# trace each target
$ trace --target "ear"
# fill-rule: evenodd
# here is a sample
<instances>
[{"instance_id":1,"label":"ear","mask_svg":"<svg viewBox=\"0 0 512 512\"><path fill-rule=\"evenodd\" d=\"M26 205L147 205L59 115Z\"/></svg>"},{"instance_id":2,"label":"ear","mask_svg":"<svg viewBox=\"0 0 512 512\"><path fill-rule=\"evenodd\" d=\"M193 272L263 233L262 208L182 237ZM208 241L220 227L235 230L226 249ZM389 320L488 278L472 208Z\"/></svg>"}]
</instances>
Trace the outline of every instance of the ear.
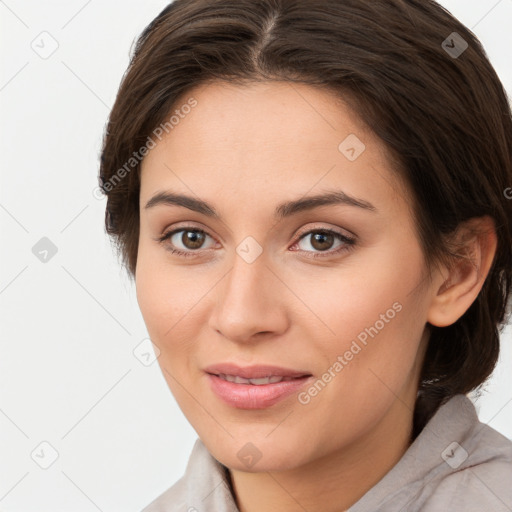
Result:
<instances>
[{"instance_id":1,"label":"ear","mask_svg":"<svg viewBox=\"0 0 512 512\"><path fill-rule=\"evenodd\" d=\"M497 238L493 219L488 216L471 219L460 226L457 231L453 240L459 249L457 253L461 257L456 257L448 269L445 265L433 281L434 286L433 290L434 294L428 312L427 321L434 326L443 327L452 325L466 312L477 297L485 281L493 262L497 245Z\"/></svg>"}]
</instances>

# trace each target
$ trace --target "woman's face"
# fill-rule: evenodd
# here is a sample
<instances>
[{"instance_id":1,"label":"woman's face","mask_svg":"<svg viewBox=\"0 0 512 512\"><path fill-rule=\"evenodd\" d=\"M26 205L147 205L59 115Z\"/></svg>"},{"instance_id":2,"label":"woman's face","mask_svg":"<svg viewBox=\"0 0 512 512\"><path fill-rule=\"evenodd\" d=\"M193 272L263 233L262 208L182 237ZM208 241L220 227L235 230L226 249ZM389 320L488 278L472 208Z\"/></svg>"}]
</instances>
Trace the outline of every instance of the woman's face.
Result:
<instances>
[{"instance_id":1,"label":"woman's face","mask_svg":"<svg viewBox=\"0 0 512 512\"><path fill-rule=\"evenodd\" d=\"M435 289L424 277L424 260L405 193L382 143L346 107L327 92L304 85L276 82L243 87L216 83L194 89L183 101L172 126L148 153L142 164L140 203L140 236L136 274L137 297L150 337L160 351L159 364L180 408L214 457L232 469L260 471L296 468L333 452L380 445L398 431L409 429L427 334L424 330ZM221 374L258 377L288 375L287 380L228 382ZM190 197L187 207L173 203L170 194ZM339 201L308 201L309 198L331 194ZM194 108L182 107L193 96ZM189 256L170 253L172 248Z\"/></svg>"}]
</instances>

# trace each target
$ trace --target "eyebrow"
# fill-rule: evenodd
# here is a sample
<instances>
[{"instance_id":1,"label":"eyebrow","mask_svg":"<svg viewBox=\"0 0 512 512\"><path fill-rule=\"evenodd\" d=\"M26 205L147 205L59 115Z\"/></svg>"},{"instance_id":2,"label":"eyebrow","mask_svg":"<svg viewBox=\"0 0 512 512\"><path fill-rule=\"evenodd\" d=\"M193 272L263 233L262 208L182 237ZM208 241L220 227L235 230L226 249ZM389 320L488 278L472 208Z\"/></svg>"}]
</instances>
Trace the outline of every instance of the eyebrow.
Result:
<instances>
[{"instance_id":1,"label":"eyebrow","mask_svg":"<svg viewBox=\"0 0 512 512\"><path fill-rule=\"evenodd\" d=\"M373 212L377 212L377 208L369 202L349 195L339 189L321 194L302 198L282 203L275 208L274 214L274 218L281 219L294 215L300 212L307 211L321 206L341 204L356 207ZM220 220L221 217L213 206L202 200L189 196L166 191L157 193L145 204L145 210L160 205L172 205L181 206L209 217Z\"/></svg>"}]
</instances>

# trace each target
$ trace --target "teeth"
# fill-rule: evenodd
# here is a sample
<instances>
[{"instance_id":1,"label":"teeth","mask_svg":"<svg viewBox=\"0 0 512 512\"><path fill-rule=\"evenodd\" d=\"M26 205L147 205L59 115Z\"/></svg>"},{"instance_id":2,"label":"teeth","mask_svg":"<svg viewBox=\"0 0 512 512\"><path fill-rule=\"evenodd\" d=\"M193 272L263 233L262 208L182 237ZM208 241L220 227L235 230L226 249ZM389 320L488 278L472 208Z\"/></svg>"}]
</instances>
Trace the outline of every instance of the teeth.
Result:
<instances>
[{"instance_id":1,"label":"teeth","mask_svg":"<svg viewBox=\"0 0 512 512\"><path fill-rule=\"evenodd\" d=\"M261 385L277 383L283 381L293 380L293 377L273 376L265 377L248 379L237 376L222 374L217 375L223 379L229 382L240 384L244 384Z\"/></svg>"}]
</instances>

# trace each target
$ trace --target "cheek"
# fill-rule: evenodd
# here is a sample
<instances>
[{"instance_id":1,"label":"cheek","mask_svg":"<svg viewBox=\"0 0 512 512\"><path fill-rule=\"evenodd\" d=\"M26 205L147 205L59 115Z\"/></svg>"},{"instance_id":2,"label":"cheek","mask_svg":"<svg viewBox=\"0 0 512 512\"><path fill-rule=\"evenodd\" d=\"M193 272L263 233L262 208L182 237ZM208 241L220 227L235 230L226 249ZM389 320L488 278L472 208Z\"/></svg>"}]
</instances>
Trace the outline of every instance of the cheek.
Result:
<instances>
[{"instance_id":1,"label":"cheek","mask_svg":"<svg viewBox=\"0 0 512 512\"><path fill-rule=\"evenodd\" d=\"M312 332L309 338L316 341L314 352L322 362L316 366L316 374L322 382L318 382L299 397L299 403L304 404L304 421L310 421L312 431L319 418L330 418L328 429L334 439L345 436L349 438L356 432L361 432L378 422L396 399L412 386L412 378L424 325L420 310L422 306L411 292L415 285L410 282L406 283L388 273L385 279L373 282L373 286L362 286L345 287L347 282L337 282L338 288L353 293L341 294L339 299L324 303L320 315L336 334L321 339Z\"/></svg>"},{"instance_id":2,"label":"cheek","mask_svg":"<svg viewBox=\"0 0 512 512\"><path fill-rule=\"evenodd\" d=\"M337 267L321 268L313 268L307 272L299 272L295 269L290 269L283 277L283 281L293 284L293 292L300 300L299 306L304 320L296 320L305 329L313 328L317 334L312 339L320 335L331 348L341 348L359 335L364 339L365 329L369 329L377 323L377 329L382 332L390 330L389 326L393 324L397 327L402 325L405 310L414 299L413 290L421 278L421 254L413 250L409 251L406 260L408 265L400 265L396 263L405 257L402 253L399 259L396 247L381 248L359 255L355 254Z\"/></svg>"},{"instance_id":3,"label":"cheek","mask_svg":"<svg viewBox=\"0 0 512 512\"><path fill-rule=\"evenodd\" d=\"M149 259L144 257L144 253L139 250L136 274L136 290L137 300L148 331L152 337L160 330L160 325L167 316L169 306L174 302L170 293L163 285L161 277L161 273L155 265L152 265Z\"/></svg>"},{"instance_id":4,"label":"cheek","mask_svg":"<svg viewBox=\"0 0 512 512\"><path fill-rule=\"evenodd\" d=\"M135 280L137 300L149 334L154 342L161 346L165 338L171 336L173 327L186 313L186 284L180 282L179 276L170 275L172 269L168 263L166 265L160 250L155 251L142 242L139 247Z\"/></svg>"},{"instance_id":5,"label":"cheek","mask_svg":"<svg viewBox=\"0 0 512 512\"><path fill-rule=\"evenodd\" d=\"M415 246L406 247L408 251L403 251L397 243L387 249L381 248L354 263L352 268L340 268L336 273L329 268L329 279L325 281L305 278L300 281L308 306L318 315L311 325L302 324L305 329L312 329L307 338L317 341L316 352L322 355L322 366L316 370L322 372L339 360L338 355L343 357L343 371L338 372L346 377L337 378L339 385L346 378L350 380L351 387L367 387L370 379L382 387L375 375L383 375L392 389L399 389L416 359L418 347L425 325L426 303L421 302L421 288L417 286L421 282L423 258L419 248ZM397 261L408 262L399 265ZM308 285L308 295L304 293Z\"/></svg>"},{"instance_id":6,"label":"cheek","mask_svg":"<svg viewBox=\"0 0 512 512\"><path fill-rule=\"evenodd\" d=\"M201 272L195 267L174 264L169 261L168 255L164 250L148 248L141 245L139 249L136 276L136 291L138 304L150 337L159 348L161 353L160 361L177 361L184 356L189 356L194 349L200 327L204 325L204 306L208 291L212 289L215 282L207 272ZM203 314L203 318L198 317Z\"/></svg>"}]
</instances>

